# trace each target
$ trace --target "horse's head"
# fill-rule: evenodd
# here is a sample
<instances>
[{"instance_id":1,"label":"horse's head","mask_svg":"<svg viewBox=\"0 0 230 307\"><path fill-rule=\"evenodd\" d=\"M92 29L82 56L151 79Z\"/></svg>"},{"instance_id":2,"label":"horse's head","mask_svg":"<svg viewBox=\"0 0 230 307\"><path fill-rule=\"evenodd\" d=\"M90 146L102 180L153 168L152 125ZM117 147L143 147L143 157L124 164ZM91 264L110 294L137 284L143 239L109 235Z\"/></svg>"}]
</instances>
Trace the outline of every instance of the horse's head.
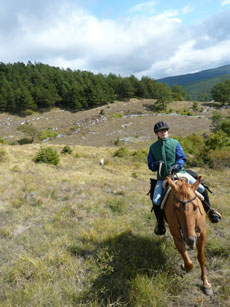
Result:
<instances>
[{"instance_id":1,"label":"horse's head","mask_svg":"<svg viewBox=\"0 0 230 307\"><path fill-rule=\"evenodd\" d=\"M173 191L171 194L172 199L171 200L175 209L175 213L177 220L182 236L185 242L190 248L194 248L196 241L197 237L196 233L197 223L197 219L199 212L198 208L199 208L200 201L196 195L195 192L200 182L201 178L200 176L194 184L190 184L184 179L180 179L174 182L169 176L167 179L169 184Z\"/></svg>"}]
</instances>

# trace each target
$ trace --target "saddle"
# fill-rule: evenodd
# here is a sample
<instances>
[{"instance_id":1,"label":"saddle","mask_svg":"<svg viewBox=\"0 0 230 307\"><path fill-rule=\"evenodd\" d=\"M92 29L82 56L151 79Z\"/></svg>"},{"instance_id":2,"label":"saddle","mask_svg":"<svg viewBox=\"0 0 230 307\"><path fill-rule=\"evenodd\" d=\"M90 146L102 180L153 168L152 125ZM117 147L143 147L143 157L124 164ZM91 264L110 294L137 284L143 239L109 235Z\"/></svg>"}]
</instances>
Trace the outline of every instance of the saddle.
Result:
<instances>
[{"instance_id":1,"label":"saddle","mask_svg":"<svg viewBox=\"0 0 230 307\"><path fill-rule=\"evenodd\" d=\"M167 179L163 181L163 186L162 201L160 207L162 209L164 209L165 204L167 200L169 194L171 190L171 187L169 186L168 185ZM153 198L153 195L155 187L157 180L152 178L150 178L150 189L147 195L151 195L150 196L151 202ZM188 177L186 174L187 173L177 173L177 177L176 180L182 178L186 179L188 181L189 178ZM195 191L196 195L201 199L202 202L204 199L204 197L197 191Z\"/></svg>"},{"instance_id":2,"label":"saddle","mask_svg":"<svg viewBox=\"0 0 230 307\"><path fill-rule=\"evenodd\" d=\"M167 201L169 193L170 193L171 189L172 188L168 185L168 181L166 180L164 180L163 183L163 188L162 201L160 206L162 210L163 209L164 209L166 201ZM188 183L189 178L186 173L177 173L177 178L174 179L177 180L182 178L186 180L187 180ZM195 193L202 202L204 199L203 195L201 194L197 191L195 191Z\"/></svg>"}]
</instances>

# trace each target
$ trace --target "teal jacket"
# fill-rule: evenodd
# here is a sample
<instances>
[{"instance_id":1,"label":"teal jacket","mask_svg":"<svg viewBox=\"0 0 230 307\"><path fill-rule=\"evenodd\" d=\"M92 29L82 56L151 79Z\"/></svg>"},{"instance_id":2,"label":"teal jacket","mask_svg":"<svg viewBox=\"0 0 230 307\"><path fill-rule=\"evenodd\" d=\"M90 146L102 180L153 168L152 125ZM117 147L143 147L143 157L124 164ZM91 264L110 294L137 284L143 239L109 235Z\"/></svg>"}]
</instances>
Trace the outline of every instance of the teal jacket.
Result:
<instances>
[{"instance_id":1,"label":"teal jacket","mask_svg":"<svg viewBox=\"0 0 230 307\"><path fill-rule=\"evenodd\" d=\"M182 148L180 144L177 140L168 137L162 141L159 137L157 141L150 146L148 157L148 166L152 171L156 171L158 170L158 166L156 164L157 161L162 160L164 161L161 172L161 178L158 173L158 179L165 179L168 175L171 167L176 164L180 164L181 168L179 172L183 173L185 172L183 167L186 161L186 157Z\"/></svg>"}]
</instances>

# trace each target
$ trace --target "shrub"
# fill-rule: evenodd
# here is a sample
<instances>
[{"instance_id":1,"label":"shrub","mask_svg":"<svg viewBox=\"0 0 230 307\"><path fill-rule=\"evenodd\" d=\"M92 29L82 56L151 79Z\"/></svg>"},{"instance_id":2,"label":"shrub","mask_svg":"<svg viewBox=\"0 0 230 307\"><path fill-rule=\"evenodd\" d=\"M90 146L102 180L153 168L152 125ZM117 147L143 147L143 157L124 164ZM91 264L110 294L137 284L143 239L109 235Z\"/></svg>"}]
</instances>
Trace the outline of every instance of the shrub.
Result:
<instances>
[{"instance_id":1,"label":"shrub","mask_svg":"<svg viewBox=\"0 0 230 307\"><path fill-rule=\"evenodd\" d=\"M223 119L220 123L220 130L221 130L228 134L229 136L230 134L230 118L227 118Z\"/></svg>"},{"instance_id":2,"label":"shrub","mask_svg":"<svg viewBox=\"0 0 230 307\"><path fill-rule=\"evenodd\" d=\"M105 111L106 110L102 109L101 108L100 115L105 115Z\"/></svg>"},{"instance_id":3,"label":"shrub","mask_svg":"<svg viewBox=\"0 0 230 307\"><path fill-rule=\"evenodd\" d=\"M61 152L63 154L70 154L74 151L70 148L71 147L67 145L65 146L64 146Z\"/></svg>"},{"instance_id":4,"label":"shrub","mask_svg":"<svg viewBox=\"0 0 230 307\"><path fill-rule=\"evenodd\" d=\"M142 149L135 151L132 153L133 161L136 162L142 162L146 163L147 162L147 158L148 152L149 151Z\"/></svg>"},{"instance_id":5,"label":"shrub","mask_svg":"<svg viewBox=\"0 0 230 307\"><path fill-rule=\"evenodd\" d=\"M193 134L183 138L178 138L184 150L188 153L197 155L201 153L200 152L204 150L205 144L204 138L201 136L194 133Z\"/></svg>"},{"instance_id":6,"label":"shrub","mask_svg":"<svg viewBox=\"0 0 230 307\"><path fill-rule=\"evenodd\" d=\"M76 153L75 156L75 158L80 158L82 156L78 153Z\"/></svg>"},{"instance_id":7,"label":"shrub","mask_svg":"<svg viewBox=\"0 0 230 307\"><path fill-rule=\"evenodd\" d=\"M205 142L208 149L209 150L213 150L223 148L230 145L230 139L229 137L224 131L220 130L216 133L212 133L210 134Z\"/></svg>"},{"instance_id":8,"label":"shrub","mask_svg":"<svg viewBox=\"0 0 230 307\"><path fill-rule=\"evenodd\" d=\"M114 143L115 146L120 146L121 144L120 138L118 136Z\"/></svg>"},{"instance_id":9,"label":"shrub","mask_svg":"<svg viewBox=\"0 0 230 307\"><path fill-rule=\"evenodd\" d=\"M31 144L32 142L33 141L29 138L23 138L19 140L18 141L19 146L20 145Z\"/></svg>"},{"instance_id":10,"label":"shrub","mask_svg":"<svg viewBox=\"0 0 230 307\"><path fill-rule=\"evenodd\" d=\"M113 156L114 157L128 157L130 155L130 151L125 147L121 147L116 151L115 152Z\"/></svg>"},{"instance_id":11,"label":"shrub","mask_svg":"<svg viewBox=\"0 0 230 307\"><path fill-rule=\"evenodd\" d=\"M56 138L58 136L58 132L56 131L54 131L50 129L46 130L45 130L40 133L39 138L41 141L47 139L47 138L52 139Z\"/></svg>"},{"instance_id":12,"label":"shrub","mask_svg":"<svg viewBox=\"0 0 230 307\"><path fill-rule=\"evenodd\" d=\"M28 136L29 138L25 138L19 141L20 146L21 145L26 144L33 143L35 137L39 135L39 132L37 128L35 127L30 123L26 123L25 125L22 125L17 128L20 131L24 134ZM32 139L29 139L30 137ZM26 140L28 141L25 141Z\"/></svg>"},{"instance_id":13,"label":"shrub","mask_svg":"<svg viewBox=\"0 0 230 307\"><path fill-rule=\"evenodd\" d=\"M33 160L36 163L46 163L56 165L60 162L60 159L58 154L56 150L55 151L52 147L49 147L45 148L40 148L39 152L38 152Z\"/></svg>"},{"instance_id":14,"label":"shrub","mask_svg":"<svg viewBox=\"0 0 230 307\"><path fill-rule=\"evenodd\" d=\"M215 169L220 169L226 167L230 167L230 148L224 148L220 149L217 149L213 151L210 151L208 155L209 165L211 167Z\"/></svg>"},{"instance_id":15,"label":"shrub","mask_svg":"<svg viewBox=\"0 0 230 307\"><path fill-rule=\"evenodd\" d=\"M27 110L22 110L20 113L20 115L25 117L33 114L33 111L29 109L25 109Z\"/></svg>"},{"instance_id":16,"label":"shrub","mask_svg":"<svg viewBox=\"0 0 230 307\"><path fill-rule=\"evenodd\" d=\"M186 155L187 159L187 166L201 166L204 164L205 160L206 149L205 148L205 142L203 137L193 133L193 134L183 138L178 137L177 139L179 140Z\"/></svg>"},{"instance_id":17,"label":"shrub","mask_svg":"<svg viewBox=\"0 0 230 307\"><path fill-rule=\"evenodd\" d=\"M196 101L194 101L192 107L193 111L198 111L199 107L198 109L198 102Z\"/></svg>"},{"instance_id":18,"label":"shrub","mask_svg":"<svg viewBox=\"0 0 230 307\"><path fill-rule=\"evenodd\" d=\"M3 144L7 144L6 140L0 137L0 143Z\"/></svg>"},{"instance_id":19,"label":"shrub","mask_svg":"<svg viewBox=\"0 0 230 307\"><path fill-rule=\"evenodd\" d=\"M190 116L194 116L195 114L191 112L191 111L186 108L184 108L184 111L177 111L178 114L183 115Z\"/></svg>"},{"instance_id":20,"label":"shrub","mask_svg":"<svg viewBox=\"0 0 230 307\"><path fill-rule=\"evenodd\" d=\"M118 214L122 214L124 210L126 207L126 202L124 198L120 198L118 199L112 199L108 200L107 205L113 212Z\"/></svg>"},{"instance_id":21,"label":"shrub","mask_svg":"<svg viewBox=\"0 0 230 307\"><path fill-rule=\"evenodd\" d=\"M7 159L7 155L5 150L3 149L1 149L0 152L0 163L5 162Z\"/></svg>"},{"instance_id":22,"label":"shrub","mask_svg":"<svg viewBox=\"0 0 230 307\"><path fill-rule=\"evenodd\" d=\"M123 118L123 114L119 113L116 113L110 116L113 118Z\"/></svg>"}]
</instances>

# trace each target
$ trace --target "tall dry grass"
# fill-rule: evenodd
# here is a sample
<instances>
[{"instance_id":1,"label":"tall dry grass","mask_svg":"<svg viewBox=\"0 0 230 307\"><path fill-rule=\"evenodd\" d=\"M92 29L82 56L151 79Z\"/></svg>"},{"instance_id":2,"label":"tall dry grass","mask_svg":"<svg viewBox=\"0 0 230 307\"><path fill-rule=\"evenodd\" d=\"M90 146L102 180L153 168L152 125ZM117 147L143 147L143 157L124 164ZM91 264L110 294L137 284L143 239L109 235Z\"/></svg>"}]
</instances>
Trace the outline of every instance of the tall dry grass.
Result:
<instances>
[{"instance_id":1,"label":"tall dry grass","mask_svg":"<svg viewBox=\"0 0 230 307\"><path fill-rule=\"evenodd\" d=\"M73 152L69 155L61 155L61 161L57 166L33 163L33 158L40 147L36 145L12 146L2 145L4 159L0 161L0 240L1 244L0 257L0 306L216 306L225 306L230 304L229 275L229 255L230 245L229 234L230 208L229 169L212 171L208 169L196 169L206 180L214 192L211 196L212 204L224 215L221 223L214 225L207 223L208 235L206 250L208 275L214 290L214 297L206 297L201 291L200 272L195 253L191 253L196 266L191 274L184 274L180 269L181 259L175 248L168 231L165 237L156 237L153 232L155 220L151 212L151 202L146 195L149 189L149 179L151 175L142 159L134 159L135 155L121 157L113 156L117 148L72 146ZM56 150L60 153L64 146L55 146ZM104 157L105 165L100 165L100 159Z\"/></svg>"}]
</instances>

